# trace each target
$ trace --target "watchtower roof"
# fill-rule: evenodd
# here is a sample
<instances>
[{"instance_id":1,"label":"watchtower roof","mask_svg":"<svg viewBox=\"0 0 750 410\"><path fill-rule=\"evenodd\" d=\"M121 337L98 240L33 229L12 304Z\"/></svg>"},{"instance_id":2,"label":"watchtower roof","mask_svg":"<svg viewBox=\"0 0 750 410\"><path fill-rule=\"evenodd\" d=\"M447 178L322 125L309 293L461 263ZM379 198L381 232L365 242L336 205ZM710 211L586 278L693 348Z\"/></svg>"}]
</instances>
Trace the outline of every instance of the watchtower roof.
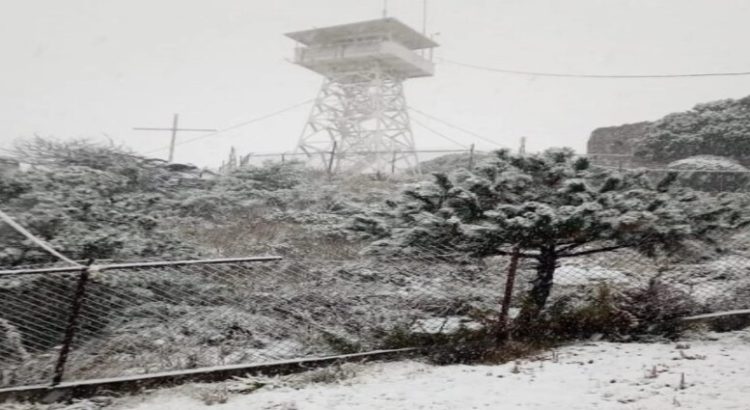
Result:
<instances>
[{"instance_id":1,"label":"watchtower roof","mask_svg":"<svg viewBox=\"0 0 750 410\"><path fill-rule=\"evenodd\" d=\"M398 20L394 18L379 19L333 26L289 33L285 36L307 46L330 44L345 39L371 35L386 34L390 35L391 39L412 50L423 49L437 47L437 43Z\"/></svg>"}]
</instances>

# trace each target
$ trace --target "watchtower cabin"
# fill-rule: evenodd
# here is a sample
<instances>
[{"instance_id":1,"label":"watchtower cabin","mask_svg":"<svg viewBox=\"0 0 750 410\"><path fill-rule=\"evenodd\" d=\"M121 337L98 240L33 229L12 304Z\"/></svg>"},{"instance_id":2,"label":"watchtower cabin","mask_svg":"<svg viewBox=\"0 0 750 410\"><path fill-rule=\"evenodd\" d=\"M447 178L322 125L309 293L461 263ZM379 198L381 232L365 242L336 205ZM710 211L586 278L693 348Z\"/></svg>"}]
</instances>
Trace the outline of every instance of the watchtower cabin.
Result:
<instances>
[{"instance_id":1,"label":"watchtower cabin","mask_svg":"<svg viewBox=\"0 0 750 410\"><path fill-rule=\"evenodd\" d=\"M418 162L406 104L403 92L403 81L407 79L433 76L435 71L431 50L439 44L394 18L381 19L288 33L288 37L296 41L294 63L326 77L298 144L298 149L311 157L317 156L330 171L359 171L394 172L398 167L418 172Z\"/></svg>"},{"instance_id":2,"label":"watchtower cabin","mask_svg":"<svg viewBox=\"0 0 750 410\"><path fill-rule=\"evenodd\" d=\"M294 62L322 75L327 76L344 71L377 65L386 71L403 79L432 76L434 72L434 65L431 60L432 48L439 46L434 41L394 18L381 19L289 33L286 35L296 41L300 46L296 48ZM429 59L416 52L419 50L430 50Z\"/></svg>"}]
</instances>

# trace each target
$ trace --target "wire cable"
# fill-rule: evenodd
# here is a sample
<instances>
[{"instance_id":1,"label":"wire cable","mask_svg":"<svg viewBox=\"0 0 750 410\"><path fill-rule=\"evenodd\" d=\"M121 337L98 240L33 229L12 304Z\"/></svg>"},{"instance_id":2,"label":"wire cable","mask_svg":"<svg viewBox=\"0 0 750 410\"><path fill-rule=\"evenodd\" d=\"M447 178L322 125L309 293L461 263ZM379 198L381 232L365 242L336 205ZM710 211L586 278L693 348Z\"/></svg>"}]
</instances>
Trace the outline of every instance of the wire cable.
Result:
<instances>
[{"instance_id":1,"label":"wire cable","mask_svg":"<svg viewBox=\"0 0 750 410\"><path fill-rule=\"evenodd\" d=\"M268 119L295 109L308 104L315 99L309 99L274 112L247 120L213 132L188 139L175 144L175 146L183 145L194 142L198 140L218 135L242 127ZM149 154L171 148L167 145L160 148L145 152L145 154Z\"/></svg>"},{"instance_id":2,"label":"wire cable","mask_svg":"<svg viewBox=\"0 0 750 410\"><path fill-rule=\"evenodd\" d=\"M454 124L452 124L435 116L431 115L412 106L407 107L415 112L444 125L467 134L494 145L503 148L507 147L488 138Z\"/></svg>"},{"instance_id":3,"label":"wire cable","mask_svg":"<svg viewBox=\"0 0 750 410\"><path fill-rule=\"evenodd\" d=\"M437 57L441 62L473 69L511 75L518 75L540 77L567 78L594 79L658 79L681 78L720 77L750 76L750 71L724 72L700 73L684 73L662 74L601 74L579 73L565 73L553 72L516 70L484 66L473 64L465 63L448 59Z\"/></svg>"},{"instance_id":4,"label":"wire cable","mask_svg":"<svg viewBox=\"0 0 750 410\"><path fill-rule=\"evenodd\" d=\"M425 129L430 132L446 140L464 148L469 150L469 146L463 144L432 128L423 123L415 118L411 118L411 121Z\"/></svg>"}]
</instances>

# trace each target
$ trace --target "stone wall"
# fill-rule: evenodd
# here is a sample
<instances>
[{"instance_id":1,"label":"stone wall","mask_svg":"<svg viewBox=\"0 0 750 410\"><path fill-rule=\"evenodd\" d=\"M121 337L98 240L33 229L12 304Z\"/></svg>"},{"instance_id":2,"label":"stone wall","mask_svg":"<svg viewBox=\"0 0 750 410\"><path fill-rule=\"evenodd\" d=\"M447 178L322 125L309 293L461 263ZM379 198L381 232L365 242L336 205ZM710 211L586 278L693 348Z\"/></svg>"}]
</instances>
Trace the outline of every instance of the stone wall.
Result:
<instances>
[{"instance_id":1,"label":"stone wall","mask_svg":"<svg viewBox=\"0 0 750 410\"><path fill-rule=\"evenodd\" d=\"M593 131L588 141L587 151L587 155L593 164L613 167L628 168L635 168L642 167L657 168L665 166L665 164L642 160L634 157L635 144L637 140L644 137L651 122L640 122L626 125L598 128Z\"/></svg>"},{"instance_id":2,"label":"stone wall","mask_svg":"<svg viewBox=\"0 0 750 410\"><path fill-rule=\"evenodd\" d=\"M627 124L619 126L598 128L593 131L588 142L588 154L594 154L633 155L635 142L645 135L650 122L638 122L640 123Z\"/></svg>"}]
</instances>

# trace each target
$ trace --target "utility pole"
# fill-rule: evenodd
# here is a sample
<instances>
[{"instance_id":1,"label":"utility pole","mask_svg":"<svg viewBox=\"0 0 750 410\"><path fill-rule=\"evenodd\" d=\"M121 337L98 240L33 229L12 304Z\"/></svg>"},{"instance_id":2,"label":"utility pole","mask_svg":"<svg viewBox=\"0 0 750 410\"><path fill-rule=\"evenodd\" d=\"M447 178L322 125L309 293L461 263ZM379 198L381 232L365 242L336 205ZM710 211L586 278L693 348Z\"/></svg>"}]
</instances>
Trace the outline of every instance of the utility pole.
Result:
<instances>
[{"instance_id":1,"label":"utility pole","mask_svg":"<svg viewBox=\"0 0 750 410\"><path fill-rule=\"evenodd\" d=\"M469 163L468 167L470 171L473 170L474 164L474 158L475 148L475 144L472 143L470 147L469 158Z\"/></svg>"},{"instance_id":2,"label":"utility pole","mask_svg":"<svg viewBox=\"0 0 750 410\"><path fill-rule=\"evenodd\" d=\"M388 17L388 0L383 0L383 7L382 16L384 19Z\"/></svg>"},{"instance_id":3,"label":"utility pole","mask_svg":"<svg viewBox=\"0 0 750 410\"><path fill-rule=\"evenodd\" d=\"M173 124L171 128L145 127L136 127L132 130L143 131L171 131L171 137L170 142L168 162L173 162L174 158L174 152L176 143L177 131L192 132L214 132L218 130L214 129L198 129L178 128L179 114L175 113L173 116Z\"/></svg>"},{"instance_id":4,"label":"utility pole","mask_svg":"<svg viewBox=\"0 0 750 410\"><path fill-rule=\"evenodd\" d=\"M422 34L427 37L427 13L428 9L427 0L423 0L423 9ZM419 51L423 58L426 58L428 54L428 51L423 49L423 50ZM434 52L432 48L430 48L429 53L430 53Z\"/></svg>"}]
</instances>

